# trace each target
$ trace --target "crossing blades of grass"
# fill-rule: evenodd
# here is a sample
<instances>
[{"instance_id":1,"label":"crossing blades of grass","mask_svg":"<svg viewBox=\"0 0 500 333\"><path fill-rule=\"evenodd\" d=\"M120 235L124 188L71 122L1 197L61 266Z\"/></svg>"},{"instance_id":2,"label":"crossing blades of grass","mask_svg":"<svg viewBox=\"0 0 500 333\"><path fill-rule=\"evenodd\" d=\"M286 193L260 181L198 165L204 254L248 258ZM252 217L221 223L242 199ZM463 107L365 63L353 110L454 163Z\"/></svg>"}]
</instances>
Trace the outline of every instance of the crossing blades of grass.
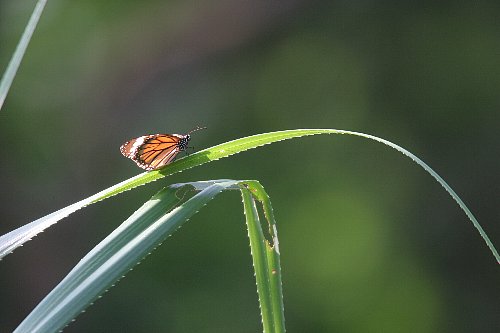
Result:
<instances>
[{"instance_id":1,"label":"crossing blades of grass","mask_svg":"<svg viewBox=\"0 0 500 333\"><path fill-rule=\"evenodd\" d=\"M273 231L272 241L277 244L276 229L269 199L258 182L252 181L217 180L173 185L164 189L154 196L83 258L73 269L31 313L19 326L15 332L54 332L63 328L82 311L113 285L132 268L221 191L238 189L242 190L252 252L257 279L257 287L262 311L263 325L267 328L264 332L284 332L284 323L280 273L277 246L271 246L262 236L262 232L255 232L261 228L257 214L251 218L248 210L256 198L263 205L266 218ZM256 247L265 251L256 251Z\"/></svg>"},{"instance_id":2,"label":"crossing blades of grass","mask_svg":"<svg viewBox=\"0 0 500 333\"><path fill-rule=\"evenodd\" d=\"M0 259L2 258L46 228L56 223L73 212L86 206L133 188L181 171L226 157L243 151L283 140L319 134L340 134L357 136L382 143L396 150L409 158L421 167L443 186L444 188L464 212L479 232L499 264L500 256L490 240L475 217L462 200L444 180L422 160L407 150L387 140L372 135L356 132L331 129L298 129L260 134L242 138L231 141L205 149L175 161L159 170L143 173L117 184L94 195L46 216L32 222L0 237Z\"/></svg>"}]
</instances>

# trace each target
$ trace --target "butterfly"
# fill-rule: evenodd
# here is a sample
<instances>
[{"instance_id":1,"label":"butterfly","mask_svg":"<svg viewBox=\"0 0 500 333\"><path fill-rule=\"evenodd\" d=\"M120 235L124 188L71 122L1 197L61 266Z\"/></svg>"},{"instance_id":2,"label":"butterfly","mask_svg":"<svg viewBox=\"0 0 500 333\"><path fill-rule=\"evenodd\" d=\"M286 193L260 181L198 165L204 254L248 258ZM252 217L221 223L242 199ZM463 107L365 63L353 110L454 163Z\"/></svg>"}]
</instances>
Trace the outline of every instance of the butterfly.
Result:
<instances>
[{"instance_id":1,"label":"butterfly","mask_svg":"<svg viewBox=\"0 0 500 333\"><path fill-rule=\"evenodd\" d=\"M120 147L120 151L124 156L133 160L140 168L147 170L156 170L172 162L180 151L184 151L188 148L188 144L191 138L190 134L196 131L207 128L205 127L196 127L184 135L176 134L159 134L147 135L132 139L126 142Z\"/></svg>"}]
</instances>

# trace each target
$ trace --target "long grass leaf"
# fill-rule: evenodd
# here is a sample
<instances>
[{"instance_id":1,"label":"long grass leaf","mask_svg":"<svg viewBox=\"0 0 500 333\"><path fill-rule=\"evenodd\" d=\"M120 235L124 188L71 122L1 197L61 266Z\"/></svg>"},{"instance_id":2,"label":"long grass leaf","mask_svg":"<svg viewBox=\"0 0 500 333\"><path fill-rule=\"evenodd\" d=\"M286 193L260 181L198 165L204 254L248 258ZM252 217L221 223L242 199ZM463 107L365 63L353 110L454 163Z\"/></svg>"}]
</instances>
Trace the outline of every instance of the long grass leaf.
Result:
<instances>
[{"instance_id":1,"label":"long grass leaf","mask_svg":"<svg viewBox=\"0 0 500 333\"><path fill-rule=\"evenodd\" d=\"M305 136L321 134L342 134L362 137L382 143L398 151L411 159L437 180L457 203L477 229L499 264L500 256L490 240L475 217L461 199L443 179L423 161L407 150L387 140L371 135L352 131L329 129L298 129L260 134L242 138L211 147L192 154L190 156L179 159L159 170L143 173L100 192L74 205L73 209L76 210L85 206L133 188L178 172L250 149L275 142ZM34 233L28 229L22 229L22 235L17 234L15 239L20 239L24 241L11 244L7 242L11 237L0 236L0 259L45 228L37 228ZM55 223L62 217L56 216L42 220L45 225L49 226Z\"/></svg>"},{"instance_id":2,"label":"long grass leaf","mask_svg":"<svg viewBox=\"0 0 500 333\"><path fill-rule=\"evenodd\" d=\"M14 332L55 332L60 330L86 308L103 293L154 249L167 237L177 229L209 201L224 189L237 183L233 181L220 183L214 182L193 196L195 187L191 185L172 186L159 192L147 202L118 228L101 242L78 263L73 269L45 298L18 327Z\"/></svg>"},{"instance_id":3,"label":"long grass leaf","mask_svg":"<svg viewBox=\"0 0 500 333\"><path fill-rule=\"evenodd\" d=\"M284 310L282 290L279 245L276 226L269 198L263 187L256 181L245 181L241 186L241 193L243 202L252 257L254 267L262 321L265 333L285 333L285 328ZM264 216L268 224L268 228L267 233L270 239L266 239L260 220L257 205L257 201L261 204L264 211Z\"/></svg>"},{"instance_id":4,"label":"long grass leaf","mask_svg":"<svg viewBox=\"0 0 500 333\"><path fill-rule=\"evenodd\" d=\"M264 330L265 333L275 333L272 317L273 319L270 292L270 283L267 272L267 263L265 247L265 240L262 231L255 202L249 190L243 188L241 191L250 245L253 263L261 313L261 317Z\"/></svg>"},{"instance_id":5,"label":"long grass leaf","mask_svg":"<svg viewBox=\"0 0 500 333\"><path fill-rule=\"evenodd\" d=\"M94 202L96 198L102 197L105 194L121 189L118 193L123 192L123 188L125 184L133 184L138 178L143 179L143 175L139 175L111 187L92 196L70 205L31 222L8 233L0 236L0 260L4 257L23 244L34 237L38 234L65 217L86 206Z\"/></svg>"},{"instance_id":6,"label":"long grass leaf","mask_svg":"<svg viewBox=\"0 0 500 333\"><path fill-rule=\"evenodd\" d=\"M269 288L271 303L273 325L276 333L281 333L285 332L285 322L281 274L280 253L279 242L276 223L270 199L263 186L257 181L247 181L245 184L254 197L262 206L264 217L267 223L269 239L265 239L266 264L267 264L266 272L269 283Z\"/></svg>"},{"instance_id":7,"label":"long grass leaf","mask_svg":"<svg viewBox=\"0 0 500 333\"><path fill-rule=\"evenodd\" d=\"M20 40L12 57L4 73L0 82L0 110L1 110L9 90L15 77L21 62L38 22L47 1L48 0L38 0L33 12Z\"/></svg>"}]
</instances>

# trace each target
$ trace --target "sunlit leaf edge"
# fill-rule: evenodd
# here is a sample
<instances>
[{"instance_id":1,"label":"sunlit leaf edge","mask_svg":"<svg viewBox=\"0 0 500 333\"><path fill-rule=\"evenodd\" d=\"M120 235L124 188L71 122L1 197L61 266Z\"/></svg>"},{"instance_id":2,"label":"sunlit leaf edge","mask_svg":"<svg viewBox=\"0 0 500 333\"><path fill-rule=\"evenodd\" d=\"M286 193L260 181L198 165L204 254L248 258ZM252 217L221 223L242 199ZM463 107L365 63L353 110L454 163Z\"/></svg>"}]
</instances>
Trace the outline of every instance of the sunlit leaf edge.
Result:
<instances>
[{"instance_id":1,"label":"sunlit leaf edge","mask_svg":"<svg viewBox=\"0 0 500 333\"><path fill-rule=\"evenodd\" d=\"M499 264L500 256L492 243L473 214L448 184L431 168L423 161L407 150L387 140L368 134L351 131L331 129L296 129L259 134L234 140L202 150L173 162L161 169L140 174L113 186L75 204L71 205L72 209L67 215L81 208L112 196L181 171L244 151L275 142L305 136L320 134L341 134L358 136L382 143L398 151L411 159L426 171L440 183L461 208L479 232ZM0 237L0 259L44 229L49 226L60 220L63 216L55 220L49 218L46 222L45 217L30 223L36 226L35 233L31 233L29 228L23 228L23 234L15 234L20 228ZM10 242L13 238L14 242Z\"/></svg>"}]
</instances>

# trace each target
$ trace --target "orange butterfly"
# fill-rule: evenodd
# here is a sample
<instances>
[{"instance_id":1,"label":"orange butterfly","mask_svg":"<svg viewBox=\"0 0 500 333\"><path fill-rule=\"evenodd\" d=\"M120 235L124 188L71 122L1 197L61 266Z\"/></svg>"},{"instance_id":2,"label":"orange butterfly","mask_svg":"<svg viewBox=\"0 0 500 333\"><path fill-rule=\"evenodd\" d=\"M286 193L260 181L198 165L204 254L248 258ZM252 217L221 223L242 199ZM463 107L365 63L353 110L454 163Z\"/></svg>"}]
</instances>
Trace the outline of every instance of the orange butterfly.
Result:
<instances>
[{"instance_id":1,"label":"orange butterfly","mask_svg":"<svg viewBox=\"0 0 500 333\"><path fill-rule=\"evenodd\" d=\"M198 130L204 129L207 127L196 127L185 135L175 134L156 134L143 136L127 141L120 147L120 151L124 156L133 160L140 168L147 170L156 170L172 162L178 153L187 149L190 138L191 140L190 134Z\"/></svg>"}]
</instances>

